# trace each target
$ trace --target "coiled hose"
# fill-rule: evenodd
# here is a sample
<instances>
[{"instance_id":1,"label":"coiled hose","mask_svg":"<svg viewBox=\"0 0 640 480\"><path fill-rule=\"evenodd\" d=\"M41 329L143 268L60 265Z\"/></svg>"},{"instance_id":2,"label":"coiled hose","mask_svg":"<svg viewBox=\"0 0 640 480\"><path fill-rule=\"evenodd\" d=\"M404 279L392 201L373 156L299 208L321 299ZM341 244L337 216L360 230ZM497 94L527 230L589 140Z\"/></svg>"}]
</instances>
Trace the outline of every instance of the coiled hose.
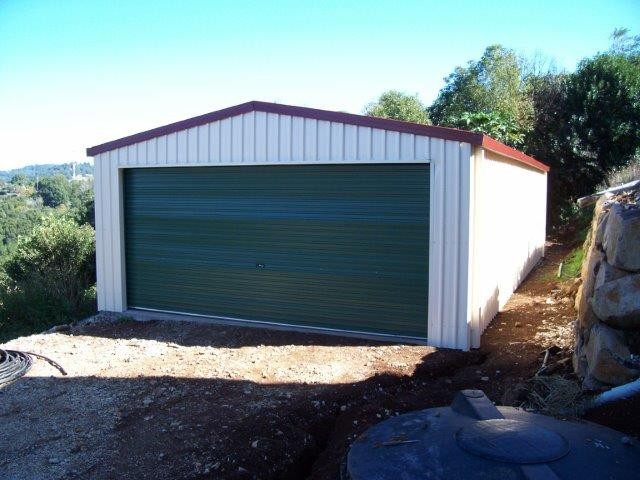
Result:
<instances>
[{"instance_id":1,"label":"coiled hose","mask_svg":"<svg viewBox=\"0 0 640 480\"><path fill-rule=\"evenodd\" d=\"M0 349L0 385L13 381L25 375L32 365L32 358L28 353L17 351Z\"/></svg>"},{"instance_id":2,"label":"coiled hose","mask_svg":"<svg viewBox=\"0 0 640 480\"><path fill-rule=\"evenodd\" d=\"M61 375L67 375L66 371L55 361L45 356L36 353L10 350L6 350L0 349L0 385L11 382L25 375L31 367L33 362L32 356L40 358L46 361L51 365L60 371Z\"/></svg>"}]
</instances>

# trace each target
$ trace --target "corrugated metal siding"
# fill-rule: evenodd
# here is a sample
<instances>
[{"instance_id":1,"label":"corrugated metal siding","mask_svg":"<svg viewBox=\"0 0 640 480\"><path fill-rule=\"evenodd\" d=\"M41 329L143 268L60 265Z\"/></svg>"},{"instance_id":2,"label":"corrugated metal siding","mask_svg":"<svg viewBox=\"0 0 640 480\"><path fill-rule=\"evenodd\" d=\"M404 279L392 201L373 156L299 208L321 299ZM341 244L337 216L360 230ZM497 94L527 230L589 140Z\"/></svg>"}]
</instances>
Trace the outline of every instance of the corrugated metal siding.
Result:
<instances>
[{"instance_id":1,"label":"corrugated metal siding","mask_svg":"<svg viewBox=\"0 0 640 480\"><path fill-rule=\"evenodd\" d=\"M472 347L479 347L481 334L523 280L544 254L546 214L547 177L546 173L478 147L473 164L472 213L474 218L472 239L473 269L472 273L473 297L470 309L472 313Z\"/></svg>"},{"instance_id":2,"label":"corrugated metal siding","mask_svg":"<svg viewBox=\"0 0 640 480\"><path fill-rule=\"evenodd\" d=\"M471 158L471 148L470 144L434 139L430 139L430 153L432 172L431 209L430 264L429 343L443 347L469 349L469 340L467 294L469 287L469 190Z\"/></svg>"},{"instance_id":3,"label":"corrugated metal siding","mask_svg":"<svg viewBox=\"0 0 640 480\"><path fill-rule=\"evenodd\" d=\"M429 166L424 164L384 165L356 165L267 166L130 169L125 172L125 223L128 303L133 307L317 327L423 338L427 338L429 194Z\"/></svg>"},{"instance_id":4,"label":"corrugated metal siding","mask_svg":"<svg viewBox=\"0 0 640 480\"><path fill-rule=\"evenodd\" d=\"M418 160L426 160L429 148L429 138L411 134L282 115L260 112L252 112L149 140L118 149L119 167L179 165L245 164L361 162L414 162Z\"/></svg>"},{"instance_id":5,"label":"corrugated metal siding","mask_svg":"<svg viewBox=\"0 0 640 480\"><path fill-rule=\"evenodd\" d=\"M469 271L467 263L468 247L469 204L467 187L470 173L471 144L398 132L261 112L252 112L100 154L95 157L96 225L98 292L98 306L100 310L121 311L127 307L124 265L117 258L123 259L122 169L134 167L146 168L160 166L363 163L400 163L431 162L432 174L431 205L434 210L431 219L429 290L431 299L437 299L429 303L429 343L437 346L469 348L468 322L469 312L466 303Z\"/></svg>"}]
</instances>

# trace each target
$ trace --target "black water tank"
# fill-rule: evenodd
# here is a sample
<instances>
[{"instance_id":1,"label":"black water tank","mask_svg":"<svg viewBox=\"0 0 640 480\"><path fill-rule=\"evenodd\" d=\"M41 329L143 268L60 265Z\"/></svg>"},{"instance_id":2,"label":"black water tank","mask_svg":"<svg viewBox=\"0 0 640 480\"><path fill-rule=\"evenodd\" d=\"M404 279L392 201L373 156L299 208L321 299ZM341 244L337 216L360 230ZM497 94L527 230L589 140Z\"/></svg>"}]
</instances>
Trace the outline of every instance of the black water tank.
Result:
<instances>
[{"instance_id":1,"label":"black water tank","mask_svg":"<svg viewBox=\"0 0 640 480\"><path fill-rule=\"evenodd\" d=\"M585 421L564 421L510 407L496 407L480 390L463 390L457 394L450 407L436 408L409 413L386 420L365 431L353 444L347 458L345 477L351 480L497 479L553 480L624 479L640 478L640 454L638 442L616 431Z\"/></svg>"}]
</instances>

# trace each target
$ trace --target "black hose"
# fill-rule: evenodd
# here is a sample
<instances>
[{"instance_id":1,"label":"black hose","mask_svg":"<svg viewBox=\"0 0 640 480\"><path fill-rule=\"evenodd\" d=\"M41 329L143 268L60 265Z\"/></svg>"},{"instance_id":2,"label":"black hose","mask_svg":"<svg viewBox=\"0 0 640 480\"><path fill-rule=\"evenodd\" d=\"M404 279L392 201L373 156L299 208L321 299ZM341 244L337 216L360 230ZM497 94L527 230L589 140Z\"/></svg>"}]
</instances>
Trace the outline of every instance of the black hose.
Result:
<instances>
[{"instance_id":1,"label":"black hose","mask_svg":"<svg viewBox=\"0 0 640 480\"><path fill-rule=\"evenodd\" d=\"M67 373L62 366L55 361L43 355L37 353L31 352L19 352L21 353L40 358L44 360L59 371L62 375L66 376L68 374Z\"/></svg>"},{"instance_id":2,"label":"black hose","mask_svg":"<svg viewBox=\"0 0 640 480\"><path fill-rule=\"evenodd\" d=\"M25 375L32 365L32 359L30 355L26 353L18 351L0 349L0 385L13 381Z\"/></svg>"},{"instance_id":3,"label":"black hose","mask_svg":"<svg viewBox=\"0 0 640 480\"><path fill-rule=\"evenodd\" d=\"M31 367L33 361L32 356L40 358L46 361L55 368L63 375L67 376L67 373L60 364L45 356L37 353L0 349L0 385L16 380L26 374Z\"/></svg>"}]
</instances>

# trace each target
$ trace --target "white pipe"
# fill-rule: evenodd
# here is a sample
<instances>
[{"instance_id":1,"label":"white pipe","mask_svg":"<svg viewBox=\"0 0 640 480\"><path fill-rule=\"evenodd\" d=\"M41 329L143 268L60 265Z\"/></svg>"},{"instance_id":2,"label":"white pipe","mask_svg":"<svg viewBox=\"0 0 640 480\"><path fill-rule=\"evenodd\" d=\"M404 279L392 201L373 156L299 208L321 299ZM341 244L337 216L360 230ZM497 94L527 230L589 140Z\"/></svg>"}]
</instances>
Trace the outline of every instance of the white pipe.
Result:
<instances>
[{"instance_id":1,"label":"white pipe","mask_svg":"<svg viewBox=\"0 0 640 480\"><path fill-rule=\"evenodd\" d=\"M640 180L635 180L619 186L615 186L588 196L582 197L577 200L578 207L585 207L594 203L603 195L608 194L616 194L626 190L633 189L640 186Z\"/></svg>"},{"instance_id":2,"label":"white pipe","mask_svg":"<svg viewBox=\"0 0 640 480\"><path fill-rule=\"evenodd\" d=\"M588 409L598 407L614 401L621 400L635 395L640 394L640 378L629 383L613 388L594 397Z\"/></svg>"}]
</instances>

